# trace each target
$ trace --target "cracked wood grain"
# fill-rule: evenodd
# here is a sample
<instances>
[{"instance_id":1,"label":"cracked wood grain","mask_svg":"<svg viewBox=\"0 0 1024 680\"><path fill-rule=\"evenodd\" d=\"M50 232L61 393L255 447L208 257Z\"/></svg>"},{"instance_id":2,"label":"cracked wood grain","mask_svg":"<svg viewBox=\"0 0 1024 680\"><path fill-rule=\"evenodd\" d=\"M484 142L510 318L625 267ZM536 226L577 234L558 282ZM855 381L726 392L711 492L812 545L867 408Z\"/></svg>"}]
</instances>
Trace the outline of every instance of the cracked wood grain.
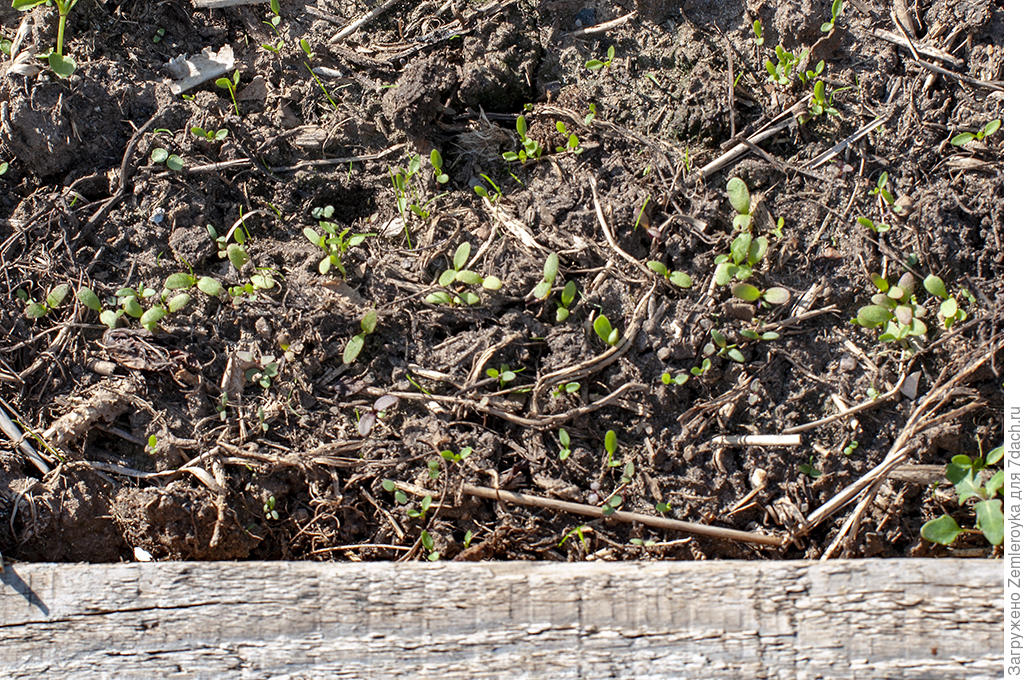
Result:
<instances>
[{"instance_id":1,"label":"cracked wood grain","mask_svg":"<svg viewBox=\"0 0 1024 680\"><path fill-rule=\"evenodd\" d=\"M475 563L424 564L275 562L82 565L8 564L0 591L0 669L7 678L117 677L122 678L354 678L389 677L474 678L866 678L937 678L998 677L1002 667L1001 560L923 560L805 562Z\"/></svg>"}]
</instances>

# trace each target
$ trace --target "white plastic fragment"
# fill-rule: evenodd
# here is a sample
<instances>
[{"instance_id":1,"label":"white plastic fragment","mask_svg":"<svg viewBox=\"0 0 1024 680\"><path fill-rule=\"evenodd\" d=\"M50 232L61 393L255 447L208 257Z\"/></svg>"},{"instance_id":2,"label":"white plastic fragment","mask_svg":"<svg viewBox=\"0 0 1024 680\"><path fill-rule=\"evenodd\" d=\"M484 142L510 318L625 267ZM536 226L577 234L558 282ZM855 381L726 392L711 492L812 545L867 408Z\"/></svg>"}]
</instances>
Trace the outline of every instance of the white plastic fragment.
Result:
<instances>
[{"instance_id":1,"label":"white plastic fragment","mask_svg":"<svg viewBox=\"0 0 1024 680\"><path fill-rule=\"evenodd\" d=\"M137 561L142 562L149 562L153 561L153 555L143 548L135 546L133 549L134 556Z\"/></svg>"},{"instance_id":2,"label":"white plastic fragment","mask_svg":"<svg viewBox=\"0 0 1024 680\"><path fill-rule=\"evenodd\" d=\"M173 95L180 95L201 84L228 74L234 68L235 62L232 45L224 45L215 54L211 48L206 48L200 53L187 58L182 54L168 62L166 69L174 80L170 82L170 88Z\"/></svg>"}]
</instances>

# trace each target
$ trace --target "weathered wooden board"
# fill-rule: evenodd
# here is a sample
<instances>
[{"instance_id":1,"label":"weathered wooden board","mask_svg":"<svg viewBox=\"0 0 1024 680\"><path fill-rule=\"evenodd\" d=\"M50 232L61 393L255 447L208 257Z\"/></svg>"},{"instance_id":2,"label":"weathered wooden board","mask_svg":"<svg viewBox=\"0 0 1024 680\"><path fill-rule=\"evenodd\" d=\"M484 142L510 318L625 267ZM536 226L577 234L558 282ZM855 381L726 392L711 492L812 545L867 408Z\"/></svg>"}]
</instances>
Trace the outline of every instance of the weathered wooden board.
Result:
<instances>
[{"instance_id":1,"label":"weathered wooden board","mask_svg":"<svg viewBox=\"0 0 1024 680\"><path fill-rule=\"evenodd\" d=\"M867 560L822 562L478 563L418 564L368 563L158 563L103 565L20 564L6 567L0 590L0 676L7 678L423 678L802 678L993 678L1002 676L1002 562L991 560Z\"/></svg>"}]
</instances>

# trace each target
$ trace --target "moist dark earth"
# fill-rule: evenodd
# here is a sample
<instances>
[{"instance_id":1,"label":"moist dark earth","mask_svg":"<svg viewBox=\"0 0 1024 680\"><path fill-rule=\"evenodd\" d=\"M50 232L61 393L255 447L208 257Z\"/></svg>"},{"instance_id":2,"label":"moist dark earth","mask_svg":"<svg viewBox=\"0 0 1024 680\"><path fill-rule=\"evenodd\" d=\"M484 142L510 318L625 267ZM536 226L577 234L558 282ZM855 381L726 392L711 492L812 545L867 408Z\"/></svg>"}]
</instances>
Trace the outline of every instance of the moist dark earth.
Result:
<instances>
[{"instance_id":1,"label":"moist dark earth","mask_svg":"<svg viewBox=\"0 0 1024 680\"><path fill-rule=\"evenodd\" d=\"M945 513L973 530L972 500L961 506L942 472L954 454L978 455L1002 444L1003 131L959 145L952 140L1003 118L1003 7L989 0L846 1L831 31L829 2L598 1L398 2L349 31L368 8L364 3L281 0L278 21L269 3L200 10L190 3L81 0L68 17L65 51L78 65L70 78L59 78L36 55L55 45L56 9L0 10L5 50L0 95L0 405L10 422L0 445L0 551L6 559L105 562L137 559L580 560L1000 555L977 530L944 547L921 539L921 526ZM753 195L749 232L768 246L746 283L788 291L783 304L741 300L714 275L738 234L726 185L736 176ZM782 537L780 548L473 496L464 484ZM878 291L872 273L912 294L926 333L886 343L879 330L850 323ZM232 49L235 93L210 81L176 96L167 78L170 59ZM964 313L947 328L922 280L937 275ZM778 435L801 428L798 446L733 445L713 440L720 435ZM813 513L888 458L896 463L824 517ZM778 65L777 44L800 60L785 83L771 77L764 61ZM354 360L345 350L371 311L378 320ZM552 252L559 262L546 299L533 294ZM691 277L685 289L646 266L650 260ZM333 263L311 239L342 233ZM594 328L602 315L619 336L613 348ZM441 286L446 269L463 269L457 281ZM531 155L516 129L522 114ZM820 80L821 109L808 99Z\"/></svg>"}]
</instances>

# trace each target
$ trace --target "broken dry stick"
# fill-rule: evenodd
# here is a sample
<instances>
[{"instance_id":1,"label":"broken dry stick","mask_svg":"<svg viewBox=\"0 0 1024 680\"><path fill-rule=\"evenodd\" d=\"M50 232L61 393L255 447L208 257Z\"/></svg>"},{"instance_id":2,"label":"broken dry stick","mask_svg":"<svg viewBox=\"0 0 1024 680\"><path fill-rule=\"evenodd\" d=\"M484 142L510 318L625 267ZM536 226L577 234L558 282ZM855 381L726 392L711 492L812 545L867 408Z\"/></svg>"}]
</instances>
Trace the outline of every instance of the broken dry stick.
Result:
<instances>
[{"instance_id":1,"label":"broken dry stick","mask_svg":"<svg viewBox=\"0 0 1024 680\"><path fill-rule=\"evenodd\" d=\"M783 434L781 435L721 435L713 437L709 442L714 445L741 446L782 447L797 446L801 444L801 436L798 434Z\"/></svg>"},{"instance_id":2,"label":"broken dry stick","mask_svg":"<svg viewBox=\"0 0 1024 680\"><path fill-rule=\"evenodd\" d=\"M729 539L742 542L773 546L783 546L785 538L688 522L667 518L622 511L616 511L608 515L599 507L551 499L465 484L462 487L462 492L469 495L520 505L545 508L595 518L602 518L625 523L636 522L653 527L712 537Z\"/></svg>"}]
</instances>

